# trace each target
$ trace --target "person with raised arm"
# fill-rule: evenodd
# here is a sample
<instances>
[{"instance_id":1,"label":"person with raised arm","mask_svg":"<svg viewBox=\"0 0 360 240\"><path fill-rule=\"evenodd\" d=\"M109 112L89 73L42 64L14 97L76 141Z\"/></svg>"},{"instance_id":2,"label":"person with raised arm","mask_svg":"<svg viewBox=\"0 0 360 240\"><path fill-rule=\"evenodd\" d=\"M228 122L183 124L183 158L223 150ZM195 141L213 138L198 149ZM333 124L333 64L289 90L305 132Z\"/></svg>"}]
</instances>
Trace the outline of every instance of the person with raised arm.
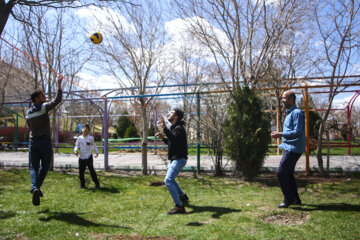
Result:
<instances>
[{"instance_id":1,"label":"person with raised arm","mask_svg":"<svg viewBox=\"0 0 360 240\"><path fill-rule=\"evenodd\" d=\"M40 197L44 196L40 188L42 185L49 169L53 153L53 150L51 140L50 125L49 112L61 103L62 99L62 84L63 76L59 75L57 82L58 91L54 100L47 102L45 94L42 90L35 90L31 95L32 104L26 113L26 122L30 129L29 142L29 163L31 182L32 203L37 207L40 203Z\"/></svg>"}]
</instances>

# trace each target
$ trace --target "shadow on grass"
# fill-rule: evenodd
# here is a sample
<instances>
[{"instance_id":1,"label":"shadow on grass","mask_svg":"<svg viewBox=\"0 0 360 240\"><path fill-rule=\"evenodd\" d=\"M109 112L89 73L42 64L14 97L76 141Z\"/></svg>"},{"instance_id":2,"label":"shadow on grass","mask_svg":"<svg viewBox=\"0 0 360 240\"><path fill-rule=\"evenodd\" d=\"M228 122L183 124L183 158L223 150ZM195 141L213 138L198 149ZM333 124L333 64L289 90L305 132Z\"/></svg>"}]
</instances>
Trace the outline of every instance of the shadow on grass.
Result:
<instances>
[{"instance_id":1,"label":"shadow on grass","mask_svg":"<svg viewBox=\"0 0 360 240\"><path fill-rule=\"evenodd\" d=\"M317 204L319 205L313 204L304 204L300 206L294 207L290 207L295 210L306 211L343 211L360 212L360 205L355 205L343 203L331 203L327 204Z\"/></svg>"},{"instance_id":2,"label":"shadow on grass","mask_svg":"<svg viewBox=\"0 0 360 240\"><path fill-rule=\"evenodd\" d=\"M186 214L190 214L204 212L213 212L212 217L215 218L220 218L222 215L231 213L236 212L241 212L241 210L240 209L236 209L224 207L205 206L198 206L189 204L185 206L194 209Z\"/></svg>"},{"instance_id":3,"label":"shadow on grass","mask_svg":"<svg viewBox=\"0 0 360 240\"><path fill-rule=\"evenodd\" d=\"M49 215L48 217L44 218L43 217L39 218L40 221L47 222L52 220L56 220L66 222L70 224L87 227L104 227L119 228L130 229L132 228L114 225L111 225L95 223L91 221L85 219L79 216L80 214L84 214L85 213L65 212L52 212L48 209L45 210L38 213L40 213Z\"/></svg>"},{"instance_id":4,"label":"shadow on grass","mask_svg":"<svg viewBox=\"0 0 360 240\"><path fill-rule=\"evenodd\" d=\"M120 193L120 192L117 188L113 187L103 187L97 188L93 187L95 188L85 188L85 190L95 192L95 191L106 192L116 194L116 193Z\"/></svg>"},{"instance_id":5,"label":"shadow on grass","mask_svg":"<svg viewBox=\"0 0 360 240\"><path fill-rule=\"evenodd\" d=\"M1 220L13 217L16 215L15 212L10 211L10 212L0 210L0 220Z\"/></svg>"},{"instance_id":6,"label":"shadow on grass","mask_svg":"<svg viewBox=\"0 0 360 240\"><path fill-rule=\"evenodd\" d=\"M188 226L201 226L205 224L198 222L197 222L191 222L186 225Z\"/></svg>"}]
</instances>

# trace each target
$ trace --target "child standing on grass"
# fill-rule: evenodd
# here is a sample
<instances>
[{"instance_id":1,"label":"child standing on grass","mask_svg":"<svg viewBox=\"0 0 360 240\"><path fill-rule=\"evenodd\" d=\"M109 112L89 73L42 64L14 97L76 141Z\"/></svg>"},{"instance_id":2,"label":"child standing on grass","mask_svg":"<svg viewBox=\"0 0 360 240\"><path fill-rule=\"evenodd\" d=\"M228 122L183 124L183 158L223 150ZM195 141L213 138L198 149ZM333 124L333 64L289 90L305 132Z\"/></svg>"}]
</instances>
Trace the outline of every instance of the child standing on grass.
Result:
<instances>
[{"instance_id":1,"label":"child standing on grass","mask_svg":"<svg viewBox=\"0 0 360 240\"><path fill-rule=\"evenodd\" d=\"M79 171L80 185L79 189L87 187L85 186L85 182L84 175L86 168L87 166L89 170L93 181L94 181L96 188L100 188L100 185L95 171L93 165L93 159L92 150L94 149L96 153L95 157L98 157L98 150L93 137L89 135L90 131L90 127L87 123L82 129L82 135L77 138L75 145L74 152L77 157L79 155L79 151L80 149L79 166Z\"/></svg>"}]
</instances>

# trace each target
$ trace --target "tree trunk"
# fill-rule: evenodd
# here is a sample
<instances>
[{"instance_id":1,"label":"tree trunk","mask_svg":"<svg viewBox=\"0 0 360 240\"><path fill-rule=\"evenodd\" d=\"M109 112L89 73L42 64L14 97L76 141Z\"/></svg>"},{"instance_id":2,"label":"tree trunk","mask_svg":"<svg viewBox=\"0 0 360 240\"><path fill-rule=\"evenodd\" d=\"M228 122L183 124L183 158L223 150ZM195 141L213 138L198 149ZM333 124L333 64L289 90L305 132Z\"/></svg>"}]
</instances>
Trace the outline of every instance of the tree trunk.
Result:
<instances>
[{"instance_id":1,"label":"tree trunk","mask_svg":"<svg viewBox=\"0 0 360 240\"><path fill-rule=\"evenodd\" d=\"M328 176L329 174L329 166L330 162L329 164L330 158L330 140L329 131L326 131L327 148L327 164L326 171Z\"/></svg>"},{"instance_id":2,"label":"tree trunk","mask_svg":"<svg viewBox=\"0 0 360 240\"><path fill-rule=\"evenodd\" d=\"M142 142L141 146L142 156L142 173L143 175L147 175L148 174L147 169L148 168L147 161L147 153L148 135L148 124L147 113L145 104L141 101L141 105L142 121L142 129L143 127L142 136Z\"/></svg>"},{"instance_id":3,"label":"tree trunk","mask_svg":"<svg viewBox=\"0 0 360 240\"><path fill-rule=\"evenodd\" d=\"M322 138L324 131L324 124L322 121L320 124L318 137L317 150L317 157L319 170L319 174L322 176L325 176L325 173L323 165L322 152Z\"/></svg>"},{"instance_id":4,"label":"tree trunk","mask_svg":"<svg viewBox=\"0 0 360 240\"><path fill-rule=\"evenodd\" d=\"M216 154L215 172L215 176L222 176L223 172L222 171L222 150L218 150Z\"/></svg>"},{"instance_id":5,"label":"tree trunk","mask_svg":"<svg viewBox=\"0 0 360 240\"><path fill-rule=\"evenodd\" d=\"M57 138L58 138L57 133L58 135L57 130L57 113L55 109L53 111L52 131L52 135L54 140L54 143L55 153L58 153Z\"/></svg>"},{"instance_id":6,"label":"tree trunk","mask_svg":"<svg viewBox=\"0 0 360 240\"><path fill-rule=\"evenodd\" d=\"M0 6L0 36L1 36L6 24L12 9L15 3L15 1L13 0L11 0L7 2L9 3L5 3L4 1L1 1Z\"/></svg>"},{"instance_id":7,"label":"tree trunk","mask_svg":"<svg viewBox=\"0 0 360 240\"><path fill-rule=\"evenodd\" d=\"M56 123L56 110L53 110L53 115L52 122L51 126L52 125L51 133L52 131L52 143L53 141L52 148L56 147L55 146L55 139ZM52 156L50 164L49 171L53 171L54 169L54 152L52 152ZM58 149L56 148L55 148L56 150Z\"/></svg>"}]
</instances>

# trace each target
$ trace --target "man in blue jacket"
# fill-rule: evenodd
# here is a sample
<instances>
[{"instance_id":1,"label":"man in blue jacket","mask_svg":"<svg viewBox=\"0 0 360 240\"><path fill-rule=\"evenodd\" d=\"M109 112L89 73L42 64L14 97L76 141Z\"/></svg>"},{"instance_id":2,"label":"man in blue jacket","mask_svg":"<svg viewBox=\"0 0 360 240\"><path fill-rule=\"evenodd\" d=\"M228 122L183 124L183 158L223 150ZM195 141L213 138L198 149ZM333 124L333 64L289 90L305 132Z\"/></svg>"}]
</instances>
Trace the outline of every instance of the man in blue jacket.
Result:
<instances>
[{"instance_id":1,"label":"man in blue jacket","mask_svg":"<svg viewBox=\"0 0 360 240\"><path fill-rule=\"evenodd\" d=\"M282 102L286 109L286 116L283 128L283 132L279 132L275 131L270 134L274 138L278 138L282 137L282 142L278 147L283 150L283 156L277 171L277 175L280 187L284 196L284 201L277 207L282 208L286 208L290 205L294 204L296 205L301 203L294 175L294 171L297 161L305 150L305 123L304 112L296 106L296 96L294 92L289 90L282 95Z\"/></svg>"},{"instance_id":2,"label":"man in blue jacket","mask_svg":"<svg viewBox=\"0 0 360 240\"><path fill-rule=\"evenodd\" d=\"M166 139L162 133L157 133L156 136L159 136L168 146L168 158L170 161L165 179L165 183L172 197L176 206L167 213L170 214L186 213L184 206L184 203L189 200L187 196L180 187L175 179L179 174L184 166L186 165L188 152L186 132L184 127L185 123L182 121L184 114L180 109L175 108L168 117L168 121L172 124L169 130L166 126L164 118L160 118L160 124L163 129L165 134L167 138Z\"/></svg>"}]
</instances>

